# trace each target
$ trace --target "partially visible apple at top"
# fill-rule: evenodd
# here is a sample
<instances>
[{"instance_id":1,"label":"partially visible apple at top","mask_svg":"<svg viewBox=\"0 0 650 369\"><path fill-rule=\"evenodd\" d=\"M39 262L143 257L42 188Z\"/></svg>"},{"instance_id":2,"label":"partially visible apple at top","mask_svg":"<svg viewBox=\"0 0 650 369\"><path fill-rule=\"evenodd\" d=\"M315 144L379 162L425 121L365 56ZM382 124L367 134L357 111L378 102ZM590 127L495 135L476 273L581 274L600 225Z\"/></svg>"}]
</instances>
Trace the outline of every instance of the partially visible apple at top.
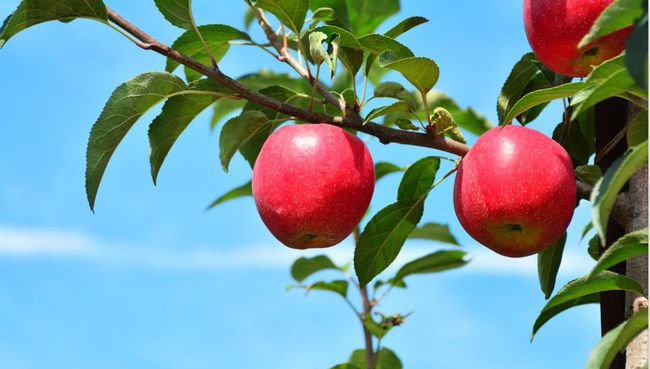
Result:
<instances>
[{"instance_id":1,"label":"partially visible apple at top","mask_svg":"<svg viewBox=\"0 0 650 369\"><path fill-rule=\"evenodd\" d=\"M330 247L340 242L353 232L368 208L374 190L375 178L373 160L365 144L355 136L338 127L326 124L301 124L282 127L271 135L264 144L255 163L252 179L252 189L256 205L263 222L275 237L288 247L300 249Z\"/></svg>"},{"instance_id":2,"label":"partially visible apple at top","mask_svg":"<svg viewBox=\"0 0 650 369\"><path fill-rule=\"evenodd\" d=\"M609 34L581 48L577 47L584 36L588 33L595 21L612 0L524 0L524 23L527 37L533 51L541 62L550 69L565 76L580 77L586 76L591 72L592 67L616 56L624 50L626 38L632 30L631 27Z\"/></svg>"},{"instance_id":3,"label":"partially visible apple at top","mask_svg":"<svg viewBox=\"0 0 650 369\"><path fill-rule=\"evenodd\" d=\"M556 142L538 131L524 127L509 125L504 127L496 127L485 132L462 160L456 176L454 190L454 207L461 225L477 241L500 254L512 257L526 256L545 250L561 237L567 228L573 215L576 202L576 181L571 160L566 151Z\"/></svg>"}]
</instances>

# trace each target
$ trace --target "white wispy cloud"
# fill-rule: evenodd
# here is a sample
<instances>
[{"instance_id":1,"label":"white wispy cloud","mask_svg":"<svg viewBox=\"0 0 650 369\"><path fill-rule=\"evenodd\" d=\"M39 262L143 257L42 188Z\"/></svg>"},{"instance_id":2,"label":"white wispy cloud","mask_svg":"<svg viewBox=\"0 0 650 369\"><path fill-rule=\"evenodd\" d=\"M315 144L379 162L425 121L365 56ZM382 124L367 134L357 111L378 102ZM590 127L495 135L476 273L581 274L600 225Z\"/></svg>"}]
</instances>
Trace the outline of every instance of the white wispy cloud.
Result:
<instances>
[{"instance_id":1,"label":"white wispy cloud","mask_svg":"<svg viewBox=\"0 0 650 369\"><path fill-rule=\"evenodd\" d=\"M227 248L217 246L211 247L157 247L110 243L88 233L71 231L49 230L0 226L0 258L72 258L89 262L161 269L198 271L216 271L251 268L288 268L295 259L301 256L312 256L320 254L326 254L339 264L350 262L353 256L353 248L350 242L346 242L334 248L299 251L286 248L274 241L267 244L249 245ZM505 258L479 246L473 246L468 251L472 262L464 269L464 273L535 275L537 271L535 256L515 259ZM570 248L564 255L560 272L575 275L588 271L592 265L584 254ZM399 266L415 258L440 249L440 246L430 247L419 243L405 246L390 269L394 270Z\"/></svg>"}]
</instances>

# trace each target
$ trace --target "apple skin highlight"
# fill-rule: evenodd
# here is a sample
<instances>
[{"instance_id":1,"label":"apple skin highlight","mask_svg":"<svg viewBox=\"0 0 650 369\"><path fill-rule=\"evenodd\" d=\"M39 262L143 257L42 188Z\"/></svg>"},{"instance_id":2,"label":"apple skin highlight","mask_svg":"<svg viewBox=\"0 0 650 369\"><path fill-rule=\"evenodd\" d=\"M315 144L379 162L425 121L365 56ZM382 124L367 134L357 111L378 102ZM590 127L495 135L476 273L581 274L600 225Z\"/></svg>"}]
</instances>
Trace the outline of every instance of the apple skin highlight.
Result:
<instances>
[{"instance_id":1,"label":"apple skin highlight","mask_svg":"<svg viewBox=\"0 0 650 369\"><path fill-rule=\"evenodd\" d=\"M576 182L570 157L559 144L538 131L524 127L510 125L503 127L495 127L483 134L462 161L456 176L454 188L454 207L461 226L478 242L500 254L511 257L523 257L539 252L549 247L563 235L573 215L576 203Z\"/></svg>"},{"instance_id":2,"label":"apple skin highlight","mask_svg":"<svg viewBox=\"0 0 650 369\"><path fill-rule=\"evenodd\" d=\"M365 144L357 137L336 126L324 124L301 124L281 127L267 139L255 163L252 179L253 194L258 211L265 225L278 240L288 247L299 249L330 247L337 244L351 234L367 210L374 191L375 177L373 160Z\"/></svg>"},{"instance_id":3,"label":"apple skin highlight","mask_svg":"<svg viewBox=\"0 0 650 369\"><path fill-rule=\"evenodd\" d=\"M579 49L578 45L582 39L589 31L595 21L612 0L524 0L523 7L524 24L527 37L532 50L540 61L550 69L562 75L574 77L585 77L590 73L593 67L620 54L625 48L625 42L633 27L626 28L605 36Z\"/></svg>"}]
</instances>

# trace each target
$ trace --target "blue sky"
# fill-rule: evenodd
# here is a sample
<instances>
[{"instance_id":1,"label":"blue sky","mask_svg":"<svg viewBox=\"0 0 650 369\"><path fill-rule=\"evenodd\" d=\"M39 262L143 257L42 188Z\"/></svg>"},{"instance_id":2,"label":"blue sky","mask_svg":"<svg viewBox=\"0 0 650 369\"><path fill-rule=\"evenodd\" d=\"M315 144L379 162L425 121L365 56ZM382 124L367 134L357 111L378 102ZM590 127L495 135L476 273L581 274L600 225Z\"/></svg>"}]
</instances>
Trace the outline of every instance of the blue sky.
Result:
<instances>
[{"instance_id":1,"label":"blue sky","mask_svg":"<svg viewBox=\"0 0 650 369\"><path fill-rule=\"evenodd\" d=\"M0 50L1 81L0 192L0 368L101 368L326 368L343 361L363 343L359 325L338 296L314 292L305 298L303 292L284 290L291 281L288 270L292 260L314 252L300 253L281 246L264 227L250 199L235 200L209 212L202 211L216 196L246 181L251 169L240 157L234 158L229 175L221 171L218 159L218 135L209 131L209 113L202 114L186 131L171 152L154 187L149 174L146 128L159 109L147 113L121 144L110 163L98 195L95 215L88 208L84 192L84 157L88 131L114 87L144 71L162 70L165 60L155 53L142 51L107 26L82 19L69 24L47 23L19 34ZM536 277L535 258L505 259L484 249L463 232L453 212L450 178L429 197L423 221L446 222L474 259L465 269L412 278L406 291L395 291L379 308L386 313L414 311L405 324L391 332L383 344L398 352L406 368L581 368L599 335L597 306L575 308L552 321L529 343L530 328L544 302ZM511 66L529 49L523 29L520 2L499 0L486 2L403 1L401 14L387 22L388 27L406 16L419 15L432 20L401 38L417 54L436 59L442 72L437 88L496 122L495 101ZM158 15L152 1L107 1L119 13L164 42L171 43L181 32ZM592 264L579 240L581 227L588 222L589 208L583 205L577 210L570 231L558 285L583 274ZM264 68L286 70L263 52L235 46L220 64L223 71L234 76ZM242 28L243 2L195 0L195 14L201 24L224 23ZM405 166L432 151L395 145L383 146L373 139L368 142L375 161L388 160ZM378 184L371 209L377 210L393 200L400 177L393 174ZM431 242L411 241L405 246L397 263L445 247ZM549 133L560 118L559 104L552 104L532 127ZM336 260L344 263L353 257L350 241L326 251ZM0 2L0 18L10 14L18 0Z\"/></svg>"}]
</instances>

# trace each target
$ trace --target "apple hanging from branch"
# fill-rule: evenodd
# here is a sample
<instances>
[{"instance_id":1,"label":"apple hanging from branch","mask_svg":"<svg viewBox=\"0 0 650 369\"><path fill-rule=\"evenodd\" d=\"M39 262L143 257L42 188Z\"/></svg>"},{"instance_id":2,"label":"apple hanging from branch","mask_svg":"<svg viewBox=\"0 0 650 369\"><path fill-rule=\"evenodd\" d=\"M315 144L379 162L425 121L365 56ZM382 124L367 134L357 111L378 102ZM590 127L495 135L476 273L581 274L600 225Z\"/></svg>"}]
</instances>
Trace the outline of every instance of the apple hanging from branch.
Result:
<instances>
[{"instance_id":1,"label":"apple hanging from branch","mask_svg":"<svg viewBox=\"0 0 650 369\"><path fill-rule=\"evenodd\" d=\"M530 255L546 249L561 237L570 223L576 203L576 182L570 157L559 144L540 132L524 127L508 125L491 129L482 135L461 162L455 181L454 192L454 207L459 220L464 229L476 240L499 254L512 257L520 257Z\"/></svg>"},{"instance_id":2,"label":"apple hanging from branch","mask_svg":"<svg viewBox=\"0 0 650 369\"><path fill-rule=\"evenodd\" d=\"M533 51L541 62L550 69L563 75L574 77L585 77L591 72L592 67L616 56L624 50L626 38L632 30L631 26L600 38L582 47L578 47L581 40L587 34L598 17L613 0L524 0L524 24L527 37Z\"/></svg>"},{"instance_id":3,"label":"apple hanging from branch","mask_svg":"<svg viewBox=\"0 0 650 369\"><path fill-rule=\"evenodd\" d=\"M373 160L365 144L355 136L338 127L326 124L301 124L286 126L273 133L265 142L255 163L252 179L252 189L256 205L263 222L275 237L288 247L300 249L330 247L340 242L353 232L368 208L374 190L375 178Z\"/></svg>"}]
</instances>

